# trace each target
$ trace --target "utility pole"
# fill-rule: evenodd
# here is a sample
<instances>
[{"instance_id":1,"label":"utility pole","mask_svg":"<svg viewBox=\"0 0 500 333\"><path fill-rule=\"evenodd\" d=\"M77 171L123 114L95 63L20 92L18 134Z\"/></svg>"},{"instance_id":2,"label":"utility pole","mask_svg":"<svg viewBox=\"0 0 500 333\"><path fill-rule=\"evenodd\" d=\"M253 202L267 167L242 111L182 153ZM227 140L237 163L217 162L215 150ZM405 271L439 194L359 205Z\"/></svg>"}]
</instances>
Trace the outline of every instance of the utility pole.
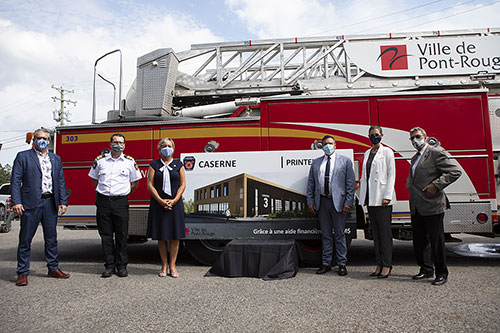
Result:
<instances>
[{"instance_id":1,"label":"utility pole","mask_svg":"<svg viewBox=\"0 0 500 333\"><path fill-rule=\"evenodd\" d=\"M60 110L54 110L54 119L56 122L60 122L60 125L63 126L65 125L65 120L70 121L69 118L70 113L69 112L64 110L64 103L68 104L72 103L74 106L78 102L64 99L64 94L65 92L70 93L74 93L74 91L72 90L66 90L62 88L63 87L58 88L53 85L52 84L52 88L56 90L60 93L60 98L58 97L52 97L52 98L54 102L59 101L60 101Z\"/></svg>"}]
</instances>

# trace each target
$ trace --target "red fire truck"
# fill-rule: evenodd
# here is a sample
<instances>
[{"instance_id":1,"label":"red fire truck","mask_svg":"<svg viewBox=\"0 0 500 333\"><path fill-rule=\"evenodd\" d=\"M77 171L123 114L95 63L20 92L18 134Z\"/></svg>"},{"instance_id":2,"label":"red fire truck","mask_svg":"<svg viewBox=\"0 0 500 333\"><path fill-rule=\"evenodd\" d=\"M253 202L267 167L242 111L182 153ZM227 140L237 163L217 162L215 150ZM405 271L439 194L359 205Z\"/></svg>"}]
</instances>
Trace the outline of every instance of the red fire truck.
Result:
<instances>
[{"instance_id":1,"label":"red fire truck","mask_svg":"<svg viewBox=\"0 0 500 333\"><path fill-rule=\"evenodd\" d=\"M445 216L445 231L450 234L463 232L490 235L498 228L497 195L500 143L500 81L496 76L500 71L500 29L427 32L409 34L392 34L285 39L192 45L190 50L175 53L172 49L159 49L137 59L137 78L119 108L108 112L107 121L96 123L96 107L90 125L57 127L53 148L62 158L67 187L71 194L68 212L59 219L66 227L83 228L95 226L95 190L87 174L94 158L108 145L111 134L119 132L126 136L126 153L135 158L144 177L135 192L130 195L130 236L145 237L149 195L146 185L148 163L159 157L156 145L161 138L170 137L176 141L175 156L201 172L202 168L231 166L232 160L244 156L244 171L225 179L206 179L206 183L195 183L187 170L186 225L185 248L201 263L211 263L228 240L260 238L267 239L294 238L300 241L302 260L312 262L320 258L318 221L304 213L304 185L284 185L280 180L253 174L268 157L293 151L292 165L304 164L306 169L312 159L311 151L321 148L320 139L327 133L336 138L338 148L352 155L356 174L359 178L363 154L370 146L367 134L370 125L380 125L384 131L384 144L394 150L396 158L396 203L393 212L393 237L400 239L411 239L408 198L405 186L411 157L415 152L408 139L408 130L415 126L423 127L430 137L429 143L443 147L458 164L463 173L460 179L445 190L452 206ZM349 216L346 228L349 240L356 237L356 230L361 229L370 237L370 223L358 203ZM290 175L302 179L308 177L305 171L302 176ZM225 200L224 196L235 196L235 200ZM201 162L206 158L216 162Z\"/></svg>"}]
</instances>

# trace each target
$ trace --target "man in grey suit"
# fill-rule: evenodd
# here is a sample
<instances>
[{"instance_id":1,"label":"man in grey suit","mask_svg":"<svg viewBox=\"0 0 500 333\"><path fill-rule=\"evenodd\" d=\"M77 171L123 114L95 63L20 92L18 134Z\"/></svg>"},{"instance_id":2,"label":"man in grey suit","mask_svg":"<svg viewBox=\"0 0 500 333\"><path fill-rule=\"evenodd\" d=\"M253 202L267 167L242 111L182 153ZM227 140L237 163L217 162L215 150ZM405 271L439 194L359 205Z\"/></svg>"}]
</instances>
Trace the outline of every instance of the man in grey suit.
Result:
<instances>
[{"instance_id":1,"label":"man in grey suit","mask_svg":"<svg viewBox=\"0 0 500 333\"><path fill-rule=\"evenodd\" d=\"M336 143L334 138L329 135L325 135L322 140L323 148L325 155L317 158L313 161L309 173L307 189L307 204L310 211L315 213L317 210L322 234L322 264L316 273L323 274L331 270L333 253L333 241L332 228L334 232L337 263L339 268L337 273L342 276L347 275L346 262L347 264L347 251L346 238L344 232L346 215L353 205L355 186L354 172L352 162L349 158L335 153Z\"/></svg>"},{"instance_id":2,"label":"man in grey suit","mask_svg":"<svg viewBox=\"0 0 500 333\"><path fill-rule=\"evenodd\" d=\"M420 267L420 272L412 278L418 280L433 277L435 272L436 277L432 283L434 285L441 285L447 282L448 274L445 251L445 239L443 223L444 211L450 206L443 190L462 175L456 163L451 160L443 149L436 148L428 144L426 140L427 136L425 130L419 127L410 129L410 140L418 152L411 159L410 173L407 179L406 188L410 195L410 207L413 232L413 245L417 263ZM434 268L432 263L434 259Z\"/></svg>"}]
</instances>

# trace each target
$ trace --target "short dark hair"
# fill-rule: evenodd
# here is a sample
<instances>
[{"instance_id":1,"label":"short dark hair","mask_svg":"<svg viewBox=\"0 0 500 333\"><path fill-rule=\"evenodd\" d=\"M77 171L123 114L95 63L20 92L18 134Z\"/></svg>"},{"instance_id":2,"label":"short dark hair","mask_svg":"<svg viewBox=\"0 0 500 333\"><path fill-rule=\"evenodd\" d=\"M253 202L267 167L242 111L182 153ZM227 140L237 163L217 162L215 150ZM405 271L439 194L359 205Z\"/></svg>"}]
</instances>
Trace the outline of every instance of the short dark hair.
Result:
<instances>
[{"instance_id":1,"label":"short dark hair","mask_svg":"<svg viewBox=\"0 0 500 333\"><path fill-rule=\"evenodd\" d=\"M323 145L326 140L327 139L331 138L335 141L333 142L336 142L335 138L333 136L329 135L325 135L322 139L322 143Z\"/></svg>"},{"instance_id":2,"label":"short dark hair","mask_svg":"<svg viewBox=\"0 0 500 333\"><path fill-rule=\"evenodd\" d=\"M116 134L112 134L110 138L110 144L113 140L113 137L118 136L118 137L122 137L124 139L124 143L126 141L125 138L125 136L123 134L119 133L114 133Z\"/></svg>"},{"instance_id":3,"label":"short dark hair","mask_svg":"<svg viewBox=\"0 0 500 333\"><path fill-rule=\"evenodd\" d=\"M374 130L379 130L380 134L383 134L382 128L380 126L374 125L372 126L370 126L368 133L369 135L371 131Z\"/></svg>"},{"instance_id":4,"label":"short dark hair","mask_svg":"<svg viewBox=\"0 0 500 333\"><path fill-rule=\"evenodd\" d=\"M427 133L426 132L423 128L419 127L413 127L410 131L410 136L413 133L420 131L425 137L427 137Z\"/></svg>"}]
</instances>

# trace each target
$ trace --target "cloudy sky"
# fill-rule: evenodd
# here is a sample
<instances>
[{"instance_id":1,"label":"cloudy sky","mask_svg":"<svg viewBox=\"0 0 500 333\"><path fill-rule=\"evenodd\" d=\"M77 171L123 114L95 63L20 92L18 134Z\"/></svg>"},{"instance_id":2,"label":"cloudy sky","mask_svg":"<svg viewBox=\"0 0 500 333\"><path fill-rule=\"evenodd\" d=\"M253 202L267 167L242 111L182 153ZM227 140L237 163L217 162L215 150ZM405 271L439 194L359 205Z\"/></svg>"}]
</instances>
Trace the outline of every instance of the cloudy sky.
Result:
<instances>
[{"instance_id":1,"label":"cloudy sky","mask_svg":"<svg viewBox=\"0 0 500 333\"><path fill-rule=\"evenodd\" d=\"M159 48L171 47L176 51L188 50L191 44L302 36L303 37L391 32L445 30L496 27L500 26L500 0L422 0L418 1L398 0L334 0L164 0L51 0L0 0L0 142L3 146L0 152L0 165L11 164L17 152L29 148L24 142L25 133L41 126L54 129L53 111L60 106L51 99L59 94L52 86L73 90L64 96L78 104L66 107L71 113L71 125L89 124L91 119L93 66L96 59L110 50L121 49L123 53L125 94L135 77L137 57ZM98 120L105 120L106 110L112 109L113 90L111 86L102 81L98 81L97 89L102 92L98 97ZM115 54L99 62L99 73L113 82L118 82L118 58Z\"/></svg>"}]
</instances>

